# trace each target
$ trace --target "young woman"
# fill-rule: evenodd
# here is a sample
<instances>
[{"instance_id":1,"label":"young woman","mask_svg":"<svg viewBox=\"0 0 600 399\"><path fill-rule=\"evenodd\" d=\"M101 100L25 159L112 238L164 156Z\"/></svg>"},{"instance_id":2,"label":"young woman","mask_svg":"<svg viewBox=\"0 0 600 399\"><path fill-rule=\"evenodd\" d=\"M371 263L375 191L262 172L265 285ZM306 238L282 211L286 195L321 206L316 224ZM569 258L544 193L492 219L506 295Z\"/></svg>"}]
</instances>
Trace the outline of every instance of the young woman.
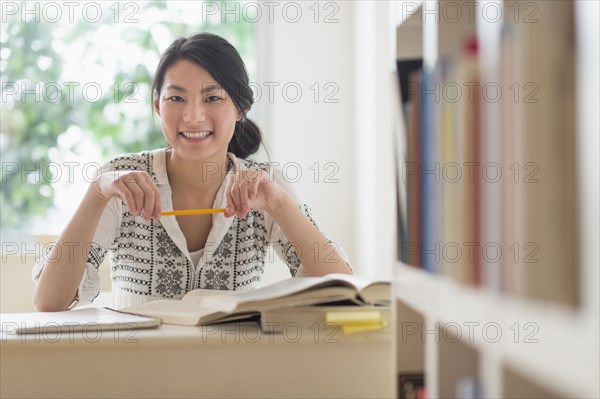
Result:
<instances>
[{"instance_id":1,"label":"young woman","mask_svg":"<svg viewBox=\"0 0 600 399\"><path fill-rule=\"evenodd\" d=\"M76 303L87 304L94 300L100 289L98 268L107 253L111 252L113 295L113 307L120 308L162 298L179 298L192 289L247 290L255 288L262 276L269 245L286 261L292 276L318 276L330 273L352 273L346 258L317 228L306 205L302 203L277 168L267 163L257 163L244 159L257 151L261 142L261 131L246 116L253 103L253 95L244 64L235 48L221 37L206 32L191 37L178 39L165 51L158 66L153 84L153 106L160 118L163 134L168 144L166 148L119 156L104 164L101 174L89 187L79 207L47 256L36 264L32 273L35 281L34 305L40 311L58 311L67 309ZM226 212L205 215L161 216L163 210L225 208Z\"/></svg>"}]
</instances>

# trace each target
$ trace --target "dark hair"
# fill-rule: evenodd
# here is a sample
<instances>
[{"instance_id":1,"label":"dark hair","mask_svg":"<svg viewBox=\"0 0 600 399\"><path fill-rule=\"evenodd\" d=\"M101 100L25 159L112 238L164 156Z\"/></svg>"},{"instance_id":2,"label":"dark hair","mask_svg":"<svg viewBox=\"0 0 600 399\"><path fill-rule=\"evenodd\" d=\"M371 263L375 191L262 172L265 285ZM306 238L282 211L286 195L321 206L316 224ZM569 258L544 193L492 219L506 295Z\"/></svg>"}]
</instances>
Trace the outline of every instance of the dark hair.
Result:
<instances>
[{"instance_id":1,"label":"dark hair","mask_svg":"<svg viewBox=\"0 0 600 399\"><path fill-rule=\"evenodd\" d=\"M257 125L245 117L245 113L250 109L254 101L252 89L250 88L248 75L244 63L236 49L225 39L214 34L203 32L187 38L183 37L176 39L166 50L163 54L157 68L152 86L152 93L153 99L160 96L160 91L164 81L166 70L176 62L180 60L188 60L204 68L231 97L238 111L244 112L244 117L236 123L234 133L227 149L239 158L245 158L257 152L262 141L262 135Z\"/></svg>"}]
</instances>

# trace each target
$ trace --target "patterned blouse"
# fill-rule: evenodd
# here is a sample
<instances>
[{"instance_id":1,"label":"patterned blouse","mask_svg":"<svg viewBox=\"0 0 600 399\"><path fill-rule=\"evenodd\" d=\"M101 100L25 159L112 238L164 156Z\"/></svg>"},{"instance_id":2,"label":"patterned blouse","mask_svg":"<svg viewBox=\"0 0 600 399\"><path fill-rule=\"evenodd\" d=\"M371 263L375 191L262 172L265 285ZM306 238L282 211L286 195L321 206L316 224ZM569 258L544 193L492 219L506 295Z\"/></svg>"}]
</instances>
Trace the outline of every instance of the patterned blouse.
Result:
<instances>
[{"instance_id":1,"label":"patterned blouse","mask_svg":"<svg viewBox=\"0 0 600 399\"><path fill-rule=\"evenodd\" d=\"M225 218L222 213L212 215L213 224L204 249L192 254L188 251L186 240L174 216L164 216L159 220L144 220L141 216L131 214L122 200L113 197L106 206L93 238L84 275L78 291L78 305L90 304L98 295L100 290L99 266L109 251L111 255L111 275L113 291L113 306L118 309L157 299L171 298L178 299L191 290L196 288L239 291L255 289L264 271L268 251L271 247L287 265L292 276L304 275L299 257L281 229L265 211L250 211L244 219L235 217ZM173 209L171 192L166 169L166 148L115 157L102 167L102 174L117 170L143 170L149 173L160 192L163 210ZM226 204L225 193L227 178L238 167L262 169L289 193L308 218L314 224L309 207L300 201L296 194L279 169L270 164L238 159L233 154L228 153L228 171L216 196L213 208L224 208ZM39 279L45 260L41 259L34 267L32 274L35 282ZM339 250L343 258L347 261L345 254Z\"/></svg>"}]
</instances>

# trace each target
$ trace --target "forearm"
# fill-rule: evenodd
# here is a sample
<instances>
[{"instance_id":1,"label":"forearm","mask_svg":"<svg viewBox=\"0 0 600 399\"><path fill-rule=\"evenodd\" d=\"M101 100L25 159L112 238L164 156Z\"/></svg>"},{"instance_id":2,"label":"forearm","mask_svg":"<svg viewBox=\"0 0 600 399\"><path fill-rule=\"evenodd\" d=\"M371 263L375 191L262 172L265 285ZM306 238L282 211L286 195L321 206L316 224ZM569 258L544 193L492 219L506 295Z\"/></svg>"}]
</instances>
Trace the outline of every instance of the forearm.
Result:
<instances>
[{"instance_id":1,"label":"forearm","mask_svg":"<svg viewBox=\"0 0 600 399\"><path fill-rule=\"evenodd\" d=\"M48 255L37 285L34 292L33 302L38 311L58 311L65 310L74 300L86 266L89 250L97 225L108 201L97 196L94 192L91 185L74 215L58 239Z\"/></svg>"},{"instance_id":2,"label":"forearm","mask_svg":"<svg viewBox=\"0 0 600 399\"><path fill-rule=\"evenodd\" d=\"M319 231L300 209L290 196L286 193L279 204L274 208L269 210L269 213L274 220L281 228L294 247L306 272L311 276L321 276L330 273L345 273L352 274L352 271L339 253L336 245L328 240L321 231Z\"/></svg>"}]
</instances>

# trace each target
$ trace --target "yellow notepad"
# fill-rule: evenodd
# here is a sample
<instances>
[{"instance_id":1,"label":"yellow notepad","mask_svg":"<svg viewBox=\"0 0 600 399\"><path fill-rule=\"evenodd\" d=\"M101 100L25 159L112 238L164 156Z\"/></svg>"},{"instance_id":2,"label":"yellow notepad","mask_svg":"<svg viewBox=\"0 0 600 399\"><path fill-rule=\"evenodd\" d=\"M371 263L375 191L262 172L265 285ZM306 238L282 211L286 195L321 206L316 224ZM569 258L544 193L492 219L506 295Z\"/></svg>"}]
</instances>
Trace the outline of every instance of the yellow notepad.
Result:
<instances>
[{"instance_id":1,"label":"yellow notepad","mask_svg":"<svg viewBox=\"0 0 600 399\"><path fill-rule=\"evenodd\" d=\"M359 307L359 309L350 311L328 311L326 314L326 322L330 322L340 324L360 323L377 322L382 320L382 315L380 311L375 311L371 310L367 311L361 311Z\"/></svg>"},{"instance_id":2,"label":"yellow notepad","mask_svg":"<svg viewBox=\"0 0 600 399\"><path fill-rule=\"evenodd\" d=\"M343 324L341 326L342 332L345 334L359 333L369 331L379 330L385 328L387 324L384 319L380 321L371 323L370 321L369 323Z\"/></svg>"},{"instance_id":3,"label":"yellow notepad","mask_svg":"<svg viewBox=\"0 0 600 399\"><path fill-rule=\"evenodd\" d=\"M357 309L356 311L330 311L326 313L326 323L337 323L341 328L343 333L348 334L382 329L388 326L380 311L362 311Z\"/></svg>"}]
</instances>

